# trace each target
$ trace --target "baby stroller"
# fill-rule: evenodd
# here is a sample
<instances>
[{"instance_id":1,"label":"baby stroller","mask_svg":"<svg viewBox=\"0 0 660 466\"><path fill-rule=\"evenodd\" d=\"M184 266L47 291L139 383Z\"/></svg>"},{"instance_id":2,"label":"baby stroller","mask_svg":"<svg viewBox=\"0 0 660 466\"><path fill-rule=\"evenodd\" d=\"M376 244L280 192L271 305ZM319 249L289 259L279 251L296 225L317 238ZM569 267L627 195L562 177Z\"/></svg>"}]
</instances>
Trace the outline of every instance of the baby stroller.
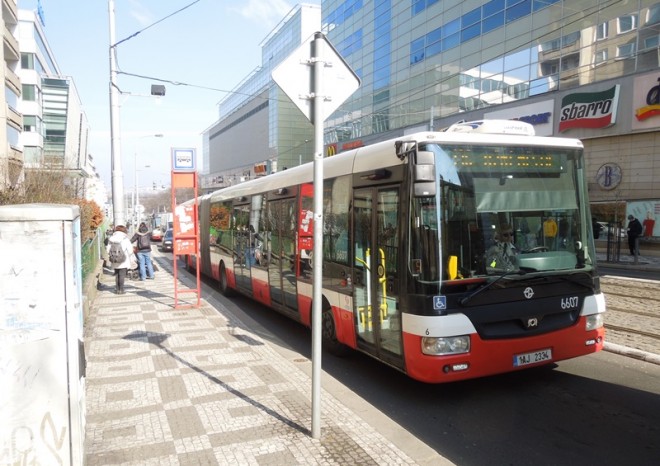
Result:
<instances>
[{"instance_id":1,"label":"baby stroller","mask_svg":"<svg viewBox=\"0 0 660 466\"><path fill-rule=\"evenodd\" d=\"M133 249L133 254L131 258L131 268L127 270L127 278L131 280L139 280L139 263L137 258L137 254L138 250L136 245ZM154 272L156 272L159 270L156 264L152 258L152 264Z\"/></svg>"},{"instance_id":2,"label":"baby stroller","mask_svg":"<svg viewBox=\"0 0 660 466\"><path fill-rule=\"evenodd\" d=\"M127 271L126 277L130 280L135 280L139 279L139 266L136 254L136 251L134 247L134 254L132 255L130 260L131 266Z\"/></svg>"}]
</instances>

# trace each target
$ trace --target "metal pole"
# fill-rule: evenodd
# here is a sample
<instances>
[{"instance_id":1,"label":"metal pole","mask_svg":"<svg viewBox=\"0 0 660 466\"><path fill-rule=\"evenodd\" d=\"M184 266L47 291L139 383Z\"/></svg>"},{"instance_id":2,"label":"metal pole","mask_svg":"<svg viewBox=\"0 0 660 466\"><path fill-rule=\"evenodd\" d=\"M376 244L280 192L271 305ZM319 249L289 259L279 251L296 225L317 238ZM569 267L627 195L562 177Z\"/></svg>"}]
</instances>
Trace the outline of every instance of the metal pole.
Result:
<instances>
[{"instance_id":1,"label":"metal pole","mask_svg":"<svg viewBox=\"0 0 660 466\"><path fill-rule=\"evenodd\" d=\"M321 356L322 352L321 335L322 305L323 244L323 135L322 105L324 97L322 93L323 47L323 33L316 33L312 45L312 96L314 135L314 224L313 234L314 238L313 255L313 298L312 321L312 438L319 439L321 435Z\"/></svg>"},{"instance_id":2,"label":"metal pole","mask_svg":"<svg viewBox=\"0 0 660 466\"><path fill-rule=\"evenodd\" d=\"M111 145L112 194L113 210L113 221L114 225L126 225L125 221L123 177L121 164L120 143L119 110L119 105L118 88L116 84L117 80L115 40L114 0L108 0L110 41L109 53L110 67L110 82L109 86L110 102L110 113L111 119L110 123Z\"/></svg>"},{"instance_id":3,"label":"metal pole","mask_svg":"<svg viewBox=\"0 0 660 466\"><path fill-rule=\"evenodd\" d=\"M136 152L134 157L135 165L135 172L134 177L136 202L134 208L135 221L134 225L134 229L136 232L139 224L139 186L138 180L137 159L137 154Z\"/></svg>"}]
</instances>

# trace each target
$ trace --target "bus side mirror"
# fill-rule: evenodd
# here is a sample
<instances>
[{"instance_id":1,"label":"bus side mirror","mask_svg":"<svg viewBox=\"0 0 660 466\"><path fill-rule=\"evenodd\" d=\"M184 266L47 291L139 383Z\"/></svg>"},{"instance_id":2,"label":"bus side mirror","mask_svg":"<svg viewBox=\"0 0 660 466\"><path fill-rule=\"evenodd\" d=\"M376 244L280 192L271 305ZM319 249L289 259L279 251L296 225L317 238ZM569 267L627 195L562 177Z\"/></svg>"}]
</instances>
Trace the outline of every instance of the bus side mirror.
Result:
<instances>
[{"instance_id":1,"label":"bus side mirror","mask_svg":"<svg viewBox=\"0 0 660 466\"><path fill-rule=\"evenodd\" d=\"M418 151L415 155L413 161L413 168L412 172L413 180L413 195L416 197L424 197L435 196L436 192L435 164L434 159L434 154L429 151Z\"/></svg>"}]
</instances>

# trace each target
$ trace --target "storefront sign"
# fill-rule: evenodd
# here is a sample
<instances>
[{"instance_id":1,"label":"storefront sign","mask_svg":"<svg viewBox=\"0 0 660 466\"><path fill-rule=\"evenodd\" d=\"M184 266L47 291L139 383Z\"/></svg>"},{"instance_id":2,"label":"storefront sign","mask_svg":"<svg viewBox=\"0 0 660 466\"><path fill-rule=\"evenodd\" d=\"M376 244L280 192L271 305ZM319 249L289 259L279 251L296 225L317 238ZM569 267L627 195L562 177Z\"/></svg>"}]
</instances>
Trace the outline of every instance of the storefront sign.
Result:
<instances>
[{"instance_id":1,"label":"storefront sign","mask_svg":"<svg viewBox=\"0 0 660 466\"><path fill-rule=\"evenodd\" d=\"M616 85L608 90L600 92L586 93L576 93L565 96L562 100L560 115L559 131L561 132L574 128L603 128L616 124L616 118L619 95L619 85Z\"/></svg>"},{"instance_id":2,"label":"storefront sign","mask_svg":"<svg viewBox=\"0 0 660 466\"><path fill-rule=\"evenodd\" d=\"M541 136L551 136L553 133L553 118L554 100L546 100L533 103L533 104L520 105L512 108L487 112L483 115L487 119L495 119L516 120L525 122L533 125L535 134Z\"/></svg>"},{"instance_id":3,"label":"storefront sign","mask_svg":"<svg viewBox=\"0 0 660 466\"><path fill-rule=\"evenodd\" d=\"M609 190L613 189L617 187L621 181L622 177L622 172L621 168L616 164L612 163L608 163L601 166L597 171L596 180L598 184L601 188L605 190Z\"/></svg>"},{"instance_id":4,"label":"storefront sign","mask_svg":"<svg viewBox=\"0 0 660 466\"><path fill-rule=\"evenodd\" d=\"M646 105L635 110L635 115L638 121L643 121L647 119L655 116L660 115L660 78L658 78L658 82L652 87L647 91L646 97L645 101Z\"/></svg>"},{"instance_id":5,"label":"storefront sign","mask_svg":"<svg viewBox=\"0 0 660 466\"><path fill-rule=\"evenodd\" d=\"M342 151L350 150L353 149L364 146L364 144L362 140L357 140L355 141L347 142L342 145Z\"/></svg>"}]
</instances>

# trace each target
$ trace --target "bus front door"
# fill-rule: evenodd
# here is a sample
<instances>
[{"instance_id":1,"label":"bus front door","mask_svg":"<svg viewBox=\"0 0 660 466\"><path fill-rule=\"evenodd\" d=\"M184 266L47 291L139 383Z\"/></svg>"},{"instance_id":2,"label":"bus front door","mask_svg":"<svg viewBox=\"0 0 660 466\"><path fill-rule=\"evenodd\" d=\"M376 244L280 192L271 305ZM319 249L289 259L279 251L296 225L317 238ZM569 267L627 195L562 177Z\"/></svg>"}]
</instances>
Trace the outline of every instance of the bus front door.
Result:
<instances>
[{"instance_id":1,"label":"bus front door","mask_svg":"<svg viewBox=\"0 0 660 466\"><path fill-rule=\"evenodd\" d=\"M395 366L402 367L403 361L401 335L401 313L399 307L399 272L397 267L399 259L399 192L398 188L376 187L355 189L353 198L354 252L353 303L358 347Z\"/></svg>"}]
</instances>

